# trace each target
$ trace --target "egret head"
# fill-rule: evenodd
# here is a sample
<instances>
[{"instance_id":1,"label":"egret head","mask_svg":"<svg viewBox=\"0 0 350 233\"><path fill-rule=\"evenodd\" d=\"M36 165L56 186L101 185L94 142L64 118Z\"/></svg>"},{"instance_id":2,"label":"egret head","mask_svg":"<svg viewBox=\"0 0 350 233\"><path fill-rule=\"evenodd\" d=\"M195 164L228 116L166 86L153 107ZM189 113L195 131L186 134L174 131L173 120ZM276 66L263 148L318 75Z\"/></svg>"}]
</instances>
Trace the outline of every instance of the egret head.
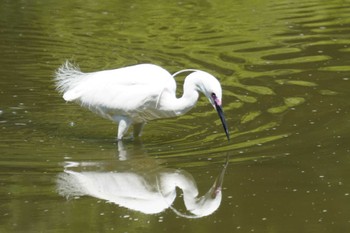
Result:
<instances>
[{"instance_id":1,"label":"egret head","mask_svg":"<svg viewBox=\"0 0 350 233\"><path fill-rule=\"evenodd\" d=\"M207 97L209 101L216 110L217 111L223 126L227 139L229 140L230 138L227 125L222 108L222 90L220 82L213 76L210 74L206 72L202 71L197 71L192 73L188 76L194 76L196 80L196 85L198 89L198 91L200 91Z\"/></svg>"},{"instance_id":2,"label":"egret head","mask_svg":"<svg viewBox=\"0 0 350 233\"><path fill-rule=\"evenodd\" d=\"M194 215L184 215L173 209L175 212L181 216L189 218L198 218L210 215L218 209L221 203L222 197L222 187L225 174L227 168L229 163L229 156L227 155L226 161L220 173L216 179L214 183L207 193L201 197L193 198L193 196L187 195L184 191L184 199L185 205L188 211Z\"/></svg>"}]
</instances>

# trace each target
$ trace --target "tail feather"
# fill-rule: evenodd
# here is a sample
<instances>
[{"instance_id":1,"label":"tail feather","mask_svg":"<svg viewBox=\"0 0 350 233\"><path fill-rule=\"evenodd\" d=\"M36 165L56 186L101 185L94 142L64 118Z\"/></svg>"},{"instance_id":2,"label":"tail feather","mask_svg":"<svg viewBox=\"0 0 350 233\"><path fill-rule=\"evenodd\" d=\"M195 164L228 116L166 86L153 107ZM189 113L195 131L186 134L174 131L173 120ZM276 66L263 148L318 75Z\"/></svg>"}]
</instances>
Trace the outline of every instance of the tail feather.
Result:
<instances>
[{"instance_id":1,"label":"tail feather","mask_svg":"<svg viewBox=\"0 0 350 233\"><path fill-rule=\"evenodd\" d=\"M64 94L63 96L65 100L70 101L68 100L72 100L72 98L68 98L68 93L74 89L79 82L86 74L80 71L79 67L78 67L74 65L68 61L67 61L56 71L55 75L55 79L56 88L59 92Z\"/></svg>"}]
</instances>

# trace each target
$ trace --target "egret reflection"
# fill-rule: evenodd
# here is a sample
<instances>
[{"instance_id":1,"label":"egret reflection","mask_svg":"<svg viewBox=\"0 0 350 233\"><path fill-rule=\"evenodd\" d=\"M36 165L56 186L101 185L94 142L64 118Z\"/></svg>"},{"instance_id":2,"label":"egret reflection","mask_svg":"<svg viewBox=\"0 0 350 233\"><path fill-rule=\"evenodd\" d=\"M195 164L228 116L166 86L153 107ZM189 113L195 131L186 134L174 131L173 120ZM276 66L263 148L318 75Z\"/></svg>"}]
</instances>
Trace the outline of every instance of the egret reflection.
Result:
<instances>
[{"instance_id":1,"label":"egret reflection","mask_svg":"<svg viewBox=\"0 0 350 233\"><path fill-rule=\"evenodd\" d=\"M218 209L221 203L222 197L222 187L225 171L228 164L227 160L220 173L210 188L204 195L200 196L195 180L191 174L181 169L166 168L159 166L156 167L153 161L153 169L147 169L147 171L130 168L110 171L101 171L101 164L98 165L98 171L86 171L86 163L70 162L66 164L65 169L58 177L57 182L58 193L67 198L83 196L89 196L101 199L129 209L147 214L155 214L160 213L169 208L173 210L178 215L182 217L193 218L198 218L210 215ZM181 190L184 204L188 212L182 213L172 206L178 194L177 188ZM154 159L146 156L149 161ZM123 163L123 161L115 161L118 163Z\"/></svg>"}]
</instances>

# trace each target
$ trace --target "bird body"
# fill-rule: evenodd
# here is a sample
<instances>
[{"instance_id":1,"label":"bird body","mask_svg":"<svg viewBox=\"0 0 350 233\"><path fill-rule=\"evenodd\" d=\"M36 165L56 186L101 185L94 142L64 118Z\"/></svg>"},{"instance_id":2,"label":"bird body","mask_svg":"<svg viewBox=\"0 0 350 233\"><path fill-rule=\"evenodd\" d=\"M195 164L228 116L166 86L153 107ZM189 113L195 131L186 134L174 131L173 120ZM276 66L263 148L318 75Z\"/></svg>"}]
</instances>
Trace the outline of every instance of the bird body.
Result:
<instances>
[{"instance_id":1,"label":"bird body","mask_svg":"<svg viewBox=\"0 0 350 233\"><path fill-rule=\"evenodd\" d=\"M218 209L221 203L222 197L222 193L221 189L226 168L226 165L209 190L203 196L199 196L197 185L192 175L183 170L169 169L163 168L141 173L136 171L119 172L115 171L104 172L88 171L78 172L67 169L58 176L57 185L59 194L67 197L92 196L129 209L139 211L146 214L158 214L170 207L174 212L180 216L190 218L198 218L210 215ZM192 214L190 215L183 214L172 206L179 192L177 189L181 189L184 195L182 195L186 209Z\"/></svg>"},{"instance_id":2,"label":"bird body","mask_svg":"<svg viewBox=\"0 0 350 233\"><path fill-rule=\"evenodd\" d=\"M103 117L119 123L118 130L118 139L122 139L126 133L130 125L134 125L134 136L138 136L141 134L144 124L148 121L160 118L165 118L178 116L186 113L194 106L198 99L199 95L198 91L203 92L207 97L214 107L221 104L221 86L217 79L208 73L198 70L186 70L178 72L172 75L164 69L156 65L150 64L141 64L117 69L100 71L88 73L83 73L79 69L68 62L67 62L56 71L56 85L58 90L63 93L63 98L67 101L73 101L78 103ZM184 92L181 98L176 98L176 83L174 76L181 72L192 71L185 80L184 85ZM211 95L215 93L215 99Z\"/></svg>"}]
</instances>

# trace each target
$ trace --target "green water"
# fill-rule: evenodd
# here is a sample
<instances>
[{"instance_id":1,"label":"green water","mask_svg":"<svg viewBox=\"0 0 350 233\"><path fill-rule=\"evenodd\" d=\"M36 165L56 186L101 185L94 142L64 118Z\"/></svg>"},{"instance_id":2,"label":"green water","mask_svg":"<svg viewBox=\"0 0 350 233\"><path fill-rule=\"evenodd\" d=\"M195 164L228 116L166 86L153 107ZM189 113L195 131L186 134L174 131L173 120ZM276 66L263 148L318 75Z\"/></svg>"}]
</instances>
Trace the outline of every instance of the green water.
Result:
<instances>
[{"instance_id":1,"label":"green water","mask_svg":"<svg viewBox=\"0 0 350 233\"><path fill-rule=\"evenodd\" d=\"M0 232L275 232L341 233L350 231L350 143L350 2L338 0L328 1L315 0L279 1L102 1L4 1L0 5ZM115 141L116 125L72 103L66 103L56 91L52 80L54 72L67 59L75 61L83 71L94 71L147 62L160 65L172 72L187 68L201 69L213 74L221 81L223 89L223 105L232 140L227 142L219 118L205 98L201 98L196 107L187 114L178 118L153 121L146 124L142 140L128 140L118 145ZM204 195L222 174L224 178L222 197L218 207L208 215L194 219L186 217L193 215L184 203L183 191L178 187L175 200L162 211L152 214L132 208L106 198L84 194L84 187L69 187L69 174L94 175L104 180L95 179L98 190L109 189L112 196L119 194L112 182L102 185L114 174L128 174L150 185L148 189L156 193L165 174L178 175L194 187L196 185L200 196ZM180 96L183 77L178 79ZM225 172L224 165L228 155L229 163ZM146 199L142 193L137 197Z\"/></svg>"}]
</instances>

